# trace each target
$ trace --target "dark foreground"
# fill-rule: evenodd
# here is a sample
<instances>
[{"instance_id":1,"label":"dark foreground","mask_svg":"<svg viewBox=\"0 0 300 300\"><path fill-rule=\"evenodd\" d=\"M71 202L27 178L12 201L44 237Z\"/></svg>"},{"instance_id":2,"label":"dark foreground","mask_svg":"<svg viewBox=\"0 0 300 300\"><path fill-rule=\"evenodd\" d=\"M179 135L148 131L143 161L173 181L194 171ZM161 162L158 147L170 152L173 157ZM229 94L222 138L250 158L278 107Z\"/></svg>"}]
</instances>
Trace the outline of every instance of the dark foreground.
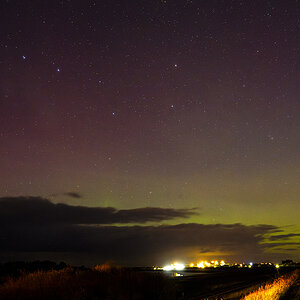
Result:
<instances>
[{"instance_id":1,"label":"dark foreground","mask_svg":"<svg viewBox=\"0 0 300 300\"><path fill-rule=\"evenodd\" d=\"M21 300L52 299L65 300L70 299L74 300L97 299L135 300L142 299L179 299L240 299L242 295L249 292L262 283L273 279L282 274L291 272L291 268L285 268L278 270L274 268L239 268L207 269L200 271L190 270L183 272L181 277L174 277L172 272L155 271L139 268L134 269L114 267L108 265L98 266L92 269L82 267L78 268L70 267L63 264L58 265L49 262L37 264L13 265L0 268L0 299L7 300L17 299ZM295 295L297 291L294 286L289 295Z\"/></svg>"},{"instance_id":2,"label":"dark foreground","mask_svg":"<svg viewBox=\"0 0 300 300\"><path fill-rule=\"evenodd\" d=\"M259 288L262 284L273 281L276 278L282 275L292 272L292 269L288 268L278 270L272 267L268 268L261 267L259 268L230 268L207 270L204 272L199 272L195 274L184 274L185 276L178 278L177 285L178 291L180 291L183 299L239 299L253 291Z\"/></svg>"}]
</instances>

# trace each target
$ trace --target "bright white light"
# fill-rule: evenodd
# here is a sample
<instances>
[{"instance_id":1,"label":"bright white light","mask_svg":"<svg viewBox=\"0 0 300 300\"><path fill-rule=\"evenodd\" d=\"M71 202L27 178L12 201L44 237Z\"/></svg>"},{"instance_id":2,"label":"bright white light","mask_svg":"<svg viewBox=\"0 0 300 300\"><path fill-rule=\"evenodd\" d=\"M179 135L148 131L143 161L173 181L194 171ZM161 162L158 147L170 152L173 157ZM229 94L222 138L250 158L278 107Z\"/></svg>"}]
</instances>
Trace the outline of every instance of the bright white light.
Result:
<instances>
[{"instance_id":1,"label":"bright white light","mask_svg":"<svg viewBox=\"0 0 300 300\"><path fill-rule=\"evenodd\" d=\"M182 270L186 267L185 266L184 264L176 263L173 265L175 266L175 270Z\"/></svg>"},{"instance_id":2,"label":"bright white light","mask_svg":"<svg viewBox=\"0 0 300 300\"><path fill-rule=\"evenodd\" d=\"M168 271L173 270L173 266L171 265L167 265L163 267L164 272L165 271Z\"/></svg>"},{"instance_id":3,"label":"bright white light","mask_svg":"<svg viewBox=\"0 0 300 300\"><path fill-rule=\"evenodd\" d=\"M185 265L180 263L175 263L173 264L164 266L163 269L165 271L177 270L178 271L183 270L185 267Z\"/></svg>"}]
</instances>

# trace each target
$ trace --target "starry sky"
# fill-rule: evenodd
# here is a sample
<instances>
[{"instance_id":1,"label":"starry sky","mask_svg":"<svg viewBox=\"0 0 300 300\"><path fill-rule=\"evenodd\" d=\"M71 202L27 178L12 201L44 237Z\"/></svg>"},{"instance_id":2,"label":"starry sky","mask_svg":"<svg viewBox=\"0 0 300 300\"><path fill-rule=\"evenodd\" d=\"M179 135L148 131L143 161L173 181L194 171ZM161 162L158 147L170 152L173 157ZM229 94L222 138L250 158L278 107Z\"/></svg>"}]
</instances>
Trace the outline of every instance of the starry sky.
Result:
<instances>
[{"instance_id":1,"label":"starry sky","mask_svg":"<svg viewBox=\"0 0 300 300\"><path fill-rule=\"evenodd\" d=\"M296 0L276 1L198 1L194 0L70 1L7 1L0 2L0 205L3 209L0 237L7 244L0 249L0 259L6 259L11 253L36 252L47 258L54 258L62 252L64 259L85 252L93 248L93 261L110 258L122 263L162 263L171 258L191 259L195 257L225 257L229 259L300 259L300 226L299 222L300 194L300 64L300 2ZM85 250L72 241L61 243L68 235L91 244ZM16 242L25 223L30 225L21 245ZM154 254L149 252L137 240L156 244ZM126 248L127 256L120 255L117 244ZM169 247L158 246L168 237ZM252 241L238 251L234 250L246 241ZM104 252L99 240L100 236L107 246ZM37 224L43 224L39 231L32 233ZM45 219L48 208L54 214ZM56 241L54 231L61 234ZM48 236L45 242L40 236Z\"/></svg>"}]
</instances>

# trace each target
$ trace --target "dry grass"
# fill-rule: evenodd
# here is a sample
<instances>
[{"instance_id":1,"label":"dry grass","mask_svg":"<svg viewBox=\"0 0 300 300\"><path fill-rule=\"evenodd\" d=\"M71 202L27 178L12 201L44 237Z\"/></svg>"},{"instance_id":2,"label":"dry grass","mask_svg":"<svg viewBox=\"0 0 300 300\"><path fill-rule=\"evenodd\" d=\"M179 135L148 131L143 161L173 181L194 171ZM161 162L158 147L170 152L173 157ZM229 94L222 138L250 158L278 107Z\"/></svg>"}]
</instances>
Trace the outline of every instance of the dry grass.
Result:
<instances>
[{"instance_id":1,"label":"dry grass","mask_svg":"<svg viewBox=\"0 0 300 300\"><path fill-rule=\"evenodd\" d=\"M77 300L91 299L89 300L104 299L125 300L130 299L134 300L145 299L176 299L175 290L170 281L161 274L149 274L141 272L135 272L127 269L114 267L107 265L97 266L92 270L76 270L72 268L67 268L59 271L55 270L49 271L40 271L28 274L24 274L16 280L10 279L0 286L0 299L11 300L34 300L38 299L49 300L51 299L64 300L70 299Z\"/></svg>"},{"instance_id":2,"label":"dry grass","mask_svg":"<svg viewBox=\"0 0 300 300\"><path fill-rule=\"evenodd\" d=\"M271 283L260 286L258 290L242 298L242 300L268 300L270 299L275 300L280 299L280 297L284 295L290 287L292 285L295 283L299 275L299 270L294 271L294 272L287 276L282 276L276 279Z\"/></svg>"}]
</instances>

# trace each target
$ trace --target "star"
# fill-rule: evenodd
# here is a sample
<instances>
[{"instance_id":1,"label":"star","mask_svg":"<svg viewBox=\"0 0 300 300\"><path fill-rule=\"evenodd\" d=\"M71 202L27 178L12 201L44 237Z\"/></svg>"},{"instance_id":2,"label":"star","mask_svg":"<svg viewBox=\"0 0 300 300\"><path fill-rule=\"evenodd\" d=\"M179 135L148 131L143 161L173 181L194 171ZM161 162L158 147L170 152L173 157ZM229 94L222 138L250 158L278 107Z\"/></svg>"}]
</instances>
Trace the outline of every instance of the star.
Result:
<instances>
[{"instance_id":1,"label":"star","mask_svg":"<svg viewBox=\"0 0 300 300\"><path fill-rule=\"evenodd\" d=\"M59 68L57 68L57 72L60 72L62 70Z\"/></svg>"},{"instance_id":2,"label":"star","mask_svg":"<svg viewBox=\"0 0 300 300\"><path fill-rule=\"evenodd\" d=\"M26 58L26 56L23 55L22 58L24 61Z\"/></svg>"}]
</instances>

